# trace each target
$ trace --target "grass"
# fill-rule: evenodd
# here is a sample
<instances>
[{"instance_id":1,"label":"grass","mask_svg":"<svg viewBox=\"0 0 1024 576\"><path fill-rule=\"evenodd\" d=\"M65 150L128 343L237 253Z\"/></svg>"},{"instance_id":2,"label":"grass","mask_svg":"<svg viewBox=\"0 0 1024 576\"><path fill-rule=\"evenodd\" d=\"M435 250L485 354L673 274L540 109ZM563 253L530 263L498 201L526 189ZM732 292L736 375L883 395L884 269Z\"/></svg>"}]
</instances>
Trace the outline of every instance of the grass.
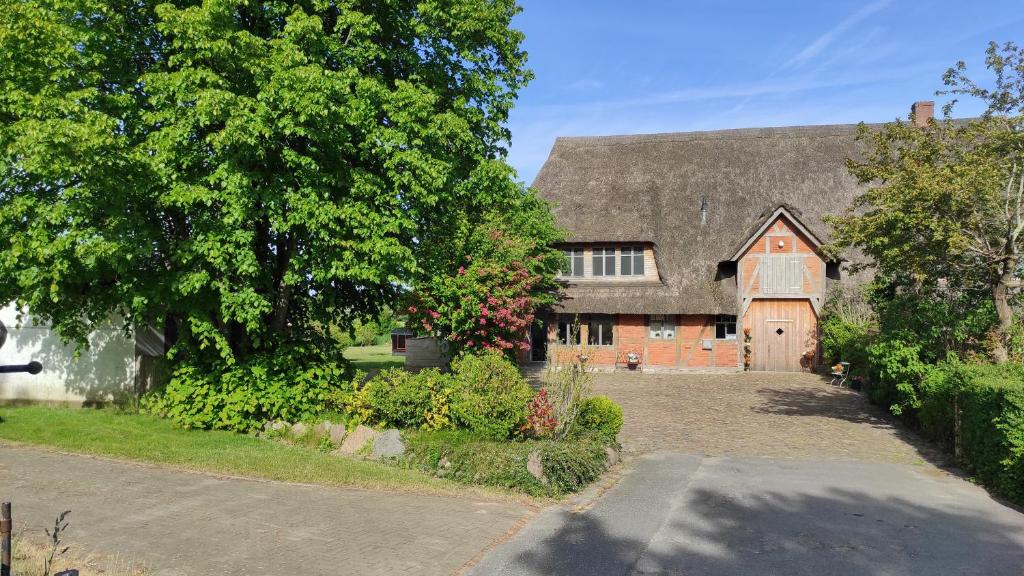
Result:
<instances>
[{"instance_id":1,"label":"grass","mask_svg":"<svg viewBox=\"0 0 1024 576\"><path fill-rule=\"evenodd\" d=\"M358 369L368 373L390 368L404 366L405 360L405 356L392 356L390 343L380 344L382 345L350 347L345 350L344 354L347 359L352 362L353 366Z\"/></svg>"},{"instance_id":2,"label":"grass","mask_svg":"<svg viewBox=\"0 0 1024 576\"><path fill-rule=\"evenodd\" d=\"M72 542L71 544L62 543L58 552L66 547L68 551L55 556L51 574L64 570L77 569L80 576L145 576L150 573L141 565L121 557L100 555L86 550ZM14 576L42 576L44 564L51 551L50 545L41 534L29 536L18 534L12 540L12 571ZM73 536L69 538L62 536L62 540L74 540Z\"/></svg>"},{"instance_id":3,"label":"grass","mask_svg":"<svg viewBox=\"0 0 1024 576\"><path fill-rule=\"evenodd\" d=\"M446 494L465 493L466 489L451 481L434 478L421 472L326 454L308 447L287 445L231 432L176 429L169 421L146 415L129 414L111 409L73 409L36 406L0 408L0 439L20 443L52 447L58 450L168 465L189 470L294 482L376 489L429 492Z\"/></svg>"}]
</instances>

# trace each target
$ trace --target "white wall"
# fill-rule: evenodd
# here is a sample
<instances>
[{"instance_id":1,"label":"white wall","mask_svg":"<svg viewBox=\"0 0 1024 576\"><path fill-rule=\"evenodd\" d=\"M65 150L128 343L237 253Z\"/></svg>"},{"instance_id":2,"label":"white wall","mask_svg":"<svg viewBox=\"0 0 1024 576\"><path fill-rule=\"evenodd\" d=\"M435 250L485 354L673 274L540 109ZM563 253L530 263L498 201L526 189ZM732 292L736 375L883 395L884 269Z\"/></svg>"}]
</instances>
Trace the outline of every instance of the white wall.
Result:
<instances>
[{"instance_id":1,"label":"white wall","mask_svg":"<svg viewBox=\"0 0 1024 576\"><path fill-rule=\"evenodd\" d=\"M73 346L65 346L56 334L46 326L36 326L26 317L19 329L17 319L17 310L14 306L0 307L0 320L8 330L7 342L0 350L0 364L25 364L32 360L39 361L44 368L40 374L0 374L0 400L28 400L76 403L106 401L112 400L115 395L134 390L134 341L112 324L97 331L89 337L89 349L84 349L79 357L75 359Z\"/></svg>"}]
</instances>

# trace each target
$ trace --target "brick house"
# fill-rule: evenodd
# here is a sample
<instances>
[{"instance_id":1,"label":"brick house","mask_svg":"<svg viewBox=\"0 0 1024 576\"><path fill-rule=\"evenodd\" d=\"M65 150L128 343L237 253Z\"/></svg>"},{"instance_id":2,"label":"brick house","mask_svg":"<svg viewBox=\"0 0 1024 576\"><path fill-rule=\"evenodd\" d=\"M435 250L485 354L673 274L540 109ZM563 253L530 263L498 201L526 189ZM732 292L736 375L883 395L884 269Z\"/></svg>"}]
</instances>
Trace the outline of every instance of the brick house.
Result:
<instances>
[{"instance_id":1,"label":"brick house","mask_svg":"<svg viewBox=\"0 0 1024 576\"><path fill-rule=\"evenodd\" d=\"M568 349L566 343L582 342L587 345L590 364L600 368L629 367L631 357L645 370L735 370L744 368L744 331L749 331L750 370L809 371L819 366L818 318L826 298L836 284L863 280L848 278L843 262L829 260L819 248L830 239L824 215L842 215L864 189L848 171L846 160L858 156L857 125L834 125L627 136L558 138L532 186L553 203L557 224L569 232L564 270L565 296L531 332L530 361L538 362ZM925 112L914 120L924 122L931 114L930 108L920 108Z\"/></svg>"}]
</instances>

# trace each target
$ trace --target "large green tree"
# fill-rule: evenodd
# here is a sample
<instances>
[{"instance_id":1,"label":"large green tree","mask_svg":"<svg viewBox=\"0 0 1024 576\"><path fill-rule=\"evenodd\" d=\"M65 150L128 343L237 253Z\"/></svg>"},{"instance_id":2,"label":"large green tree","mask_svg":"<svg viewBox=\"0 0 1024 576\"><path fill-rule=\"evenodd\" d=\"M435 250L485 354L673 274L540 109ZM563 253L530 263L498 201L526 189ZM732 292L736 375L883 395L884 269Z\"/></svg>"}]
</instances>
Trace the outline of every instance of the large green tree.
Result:
<instances>
[{"instance_id":1,"label":"large green tree","mask_svg":"<svg viewBox=\"0 0 1024 576\"><path fill-rule=\"evenodd\" d=\"M981 98L988 106L981 118L953 121L950 116L955 100L946 107L946 118L922 128L912 123L894 122L878 130L863 129L862 134L871 144L866 159L850 163L852 173L871 188L859 198L850 214L831 220L837 232L838 244L859 247L872 258L880 273L900 290L934 295L969 294L986 293L997 315L992 341L992 355L997 362L1007 361L1009 341L1014 324L1014 301L1022 285L1024 240L1024 50L1011 43L1000 46L994 43L988 47L986 62L994 77L983 86L970 79L962 62L945 73L946 93Z\"/></svg>"},{"instance_id":2,"label":"large green tree","mask_svg":"<svg viewBox=\"0 0 1024 576\"><path fill-rule=\"evenodd\" d=\"M164 324L177 339L182 356L227 365L298 342L327 342L318 326L341 325L394 302L400 290L454 258L445 242L488 214L516 205L529 193L509 184L513 175L505 163L506 119L519 89L528 81L521 33L510 27L518 8L513 0L310 0L298 1L0 0L0 279L0 302L17 301L52 323L64 337L79 341L114 312L130 323Z\"/></svg>"}]
</instances>

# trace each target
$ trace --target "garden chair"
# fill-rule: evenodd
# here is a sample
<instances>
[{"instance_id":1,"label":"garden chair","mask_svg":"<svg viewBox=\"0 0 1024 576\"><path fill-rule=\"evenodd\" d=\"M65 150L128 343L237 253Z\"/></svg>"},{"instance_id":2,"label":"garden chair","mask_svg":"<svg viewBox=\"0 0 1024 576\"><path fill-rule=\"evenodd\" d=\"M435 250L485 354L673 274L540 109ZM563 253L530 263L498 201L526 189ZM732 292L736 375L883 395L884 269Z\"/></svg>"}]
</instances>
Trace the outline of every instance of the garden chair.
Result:
<instances>
[{"instance_id":1,"label":"garden chair","mask_svg":"<svg viewBox=\"0 0 1024 576\"><path fill-rule=\"evenodd\" d=\"M841 387L845 385L850 373L850 362L841 362L832 367L832 379L830 383L832 385L837 385Z\"/></svg>"},{"instance_id":2,"label":"garden chair","mask_svg":"<svg viewBox=\"0 0 1024 576\"><path fill-rule=\"evenodd\" d=\"M642 357L640 353L633 351L629 351L621 354L618 358L616 364L616 368L622 368L627 370L643 372L643 366Z\"/></svg>"}]
</instances>

